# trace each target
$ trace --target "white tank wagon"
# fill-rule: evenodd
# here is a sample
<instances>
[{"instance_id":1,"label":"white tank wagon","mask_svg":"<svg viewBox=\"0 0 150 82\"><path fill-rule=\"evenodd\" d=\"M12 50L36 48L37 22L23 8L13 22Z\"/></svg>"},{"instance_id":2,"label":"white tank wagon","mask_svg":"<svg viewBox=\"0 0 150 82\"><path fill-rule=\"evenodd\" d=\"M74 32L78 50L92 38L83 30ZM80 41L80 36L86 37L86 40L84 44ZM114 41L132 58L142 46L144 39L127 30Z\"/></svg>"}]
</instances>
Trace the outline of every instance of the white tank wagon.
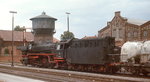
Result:
<instances>
[{"instance_id":1,"label":"white tank wagon","mask_svg":"<svg viewBox=\"0 0 150 82\"><path fill-rule=\"evenodd\" d=\"M122 63L123 62L128 62L130 60L134 62L133 59L134 61L134 57L141 54L141 52L143 44L142 42L126 42L126 44L125 42L121 48L121 59L120 57Z\"/></svg>"},{"instance_id":2,"label":"white tank wagon","mask_svg":"<svg viewBox=\"0 0 150 82\"><path fill-rule=\"evenodd\" d=\"M124 43L121 49L121 56L120 58L121 62L125 63L126 65L130 67L130 71L135 74L138 74L143 73L144 75L148 75L146 74L150 73L150 41L140 41L138 42L128 42Z\"/></svg>"},{"instance_id":3,"label":"white tank wagon","mask_svg":"<svg viewBox=\"0 0 150 82\"><path fill-rule=\"evenodd\" d=\"M150 41L145 41L143 44L141 52L141 63L148 63L149 62L150 64Z\"/></svg>"},{"instance_id":4,"label":"white tank wagon","mask_svg":"<svg viewBox=\"0 0 150 82\"><path fill-rule=\"evenodd\" d=\"M150 61L150 41L147 41L143 42L128 42L124 43L121 49L121 62L129 62L131 60L133 62L135 62L134 59L136 56L140 56L140 63L145 63Z\"/></svg>"}]
</instances>

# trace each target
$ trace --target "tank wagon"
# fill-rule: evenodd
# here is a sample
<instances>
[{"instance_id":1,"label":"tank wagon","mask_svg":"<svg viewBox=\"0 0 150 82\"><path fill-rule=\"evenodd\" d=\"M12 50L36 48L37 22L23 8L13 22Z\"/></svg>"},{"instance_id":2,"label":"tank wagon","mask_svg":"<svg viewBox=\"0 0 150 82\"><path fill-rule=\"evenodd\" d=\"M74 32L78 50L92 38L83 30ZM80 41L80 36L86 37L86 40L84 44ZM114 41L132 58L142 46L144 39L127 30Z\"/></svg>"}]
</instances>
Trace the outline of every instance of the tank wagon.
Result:
<instances>
[{"instance_id":1,"label":"tank wagon","mask_svg":"<svg viewBox=\"0 0 150 82\"><path fill-rule=\"evenodd\" d=\"M122 62L121 66L127 71L132 73L138 75L141 73L145 75L149 75L147 74L150 73L150 41L140 41L136 42L128 42L124 43L124 44L121 49L121 54L120 58L121 56L120 60L121 58L120 62Z\"/></svg>"}]
</instances>

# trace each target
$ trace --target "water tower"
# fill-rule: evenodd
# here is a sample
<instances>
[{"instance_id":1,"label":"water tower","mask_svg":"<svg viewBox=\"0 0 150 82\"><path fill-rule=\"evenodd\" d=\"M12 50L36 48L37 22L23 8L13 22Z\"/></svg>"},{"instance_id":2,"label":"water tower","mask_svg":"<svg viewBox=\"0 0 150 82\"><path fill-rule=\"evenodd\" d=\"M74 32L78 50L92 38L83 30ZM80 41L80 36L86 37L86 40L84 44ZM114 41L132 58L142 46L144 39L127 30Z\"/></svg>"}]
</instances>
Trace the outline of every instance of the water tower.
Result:
<instances>
[{"instance_id":1,"label":"water tower","mask_svg":"<svg viewBox=\"0 0 150 82\"><path fill-rule=\"evenodd\" d=\"M46 14L45 12L42 12L42 14L38 16L34 17L30 19L32 22L32 26L34 37L34 43L40 44L39 43L53 42L53 35L55 32L55 22L57 19L47 15Z\"/></svg>"}]
</instances>

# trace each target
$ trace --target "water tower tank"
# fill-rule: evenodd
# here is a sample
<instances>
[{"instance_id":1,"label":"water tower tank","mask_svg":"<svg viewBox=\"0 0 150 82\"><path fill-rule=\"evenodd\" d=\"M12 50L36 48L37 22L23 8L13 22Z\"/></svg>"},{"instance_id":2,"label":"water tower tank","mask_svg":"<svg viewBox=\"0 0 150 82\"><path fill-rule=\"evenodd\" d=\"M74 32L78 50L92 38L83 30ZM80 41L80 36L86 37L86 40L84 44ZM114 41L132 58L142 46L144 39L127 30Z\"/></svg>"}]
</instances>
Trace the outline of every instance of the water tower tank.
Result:
<instances>
[{"instance_id":1,"label":"water tower tank","mask_svg":"<svg viewBox=\"0 0 150 82\"><path fill-rule=\"evenodd\" d=\"M38 16L34 17L30 19L32 22L32 26L34 37L34 42L37 43L46 42L51 41L52 43L53 39L53 35L55 32L54 33L55 29L55 22L57 19L47 15L46 14L45 12L42 12L42 14Z\"/></svg>"}]
</instances>

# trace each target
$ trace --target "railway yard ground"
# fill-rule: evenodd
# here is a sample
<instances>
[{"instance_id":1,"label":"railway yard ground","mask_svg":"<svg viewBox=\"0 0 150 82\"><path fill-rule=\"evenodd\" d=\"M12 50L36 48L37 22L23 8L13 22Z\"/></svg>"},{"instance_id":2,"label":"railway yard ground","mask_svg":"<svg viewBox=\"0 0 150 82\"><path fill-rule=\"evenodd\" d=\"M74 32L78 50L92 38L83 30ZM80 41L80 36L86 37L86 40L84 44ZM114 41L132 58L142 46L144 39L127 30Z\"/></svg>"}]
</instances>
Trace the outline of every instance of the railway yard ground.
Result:
<instances>
[{"instance_id":1,"label":"railway yard ground","mask_svg":"<svg viewBox=\"0 0 150 82\"><path fill-rule=\"evenodd\" d=\"M38 80L36 82L44 81L49 82L150 82L150 77L136 77L124 76L116 75L100 74L93 73L79 72L75 71L59 70L55 69L41 68L37 68L29 66L24 66L18 63L17 65L15 62L14 67L13 66L12 68L10 63L2 63L1 61L0 66L0 72L2 73L9 74L17 76L25 77L31 79L33 79ZM3 82L8 82L3 79L0 79L0 82L2 81ZM17 81L17 78L16 79Z\"/></svg>"}]
</instances>

